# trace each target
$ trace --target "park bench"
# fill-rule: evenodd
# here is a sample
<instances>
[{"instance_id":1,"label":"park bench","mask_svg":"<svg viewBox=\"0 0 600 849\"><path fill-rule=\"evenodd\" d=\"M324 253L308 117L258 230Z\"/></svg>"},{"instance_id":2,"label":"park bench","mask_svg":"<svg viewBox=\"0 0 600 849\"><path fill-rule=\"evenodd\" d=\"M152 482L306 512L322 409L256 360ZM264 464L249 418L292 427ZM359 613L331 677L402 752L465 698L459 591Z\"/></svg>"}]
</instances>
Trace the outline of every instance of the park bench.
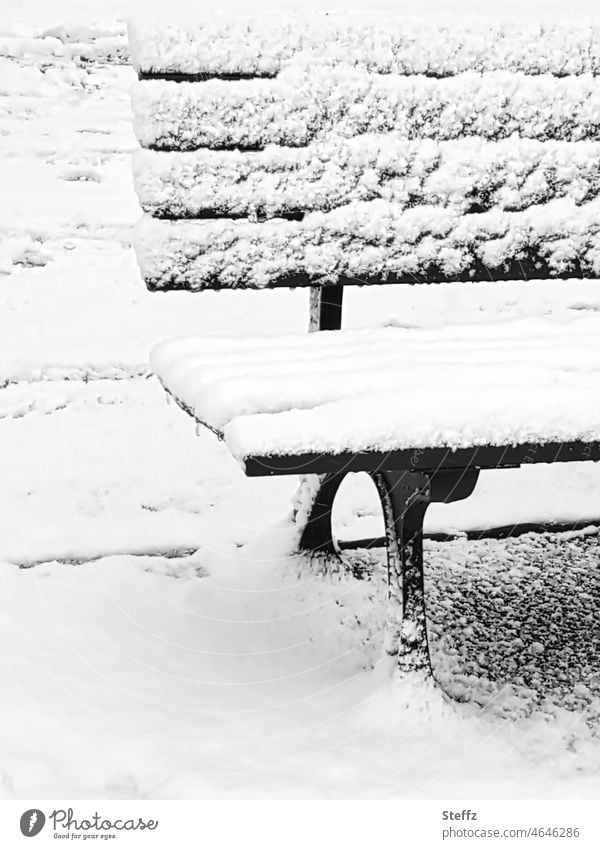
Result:
<instances>
[{"instance_id":1,"label":"park bench","mask_svg":"<svg viewBox=\"0 0 600 849\"><path fill-rule=\"evenodd\" d=\"M532 321L424 329L394 327L342 330L342 300L345 286L522 280L600 278L600 27L592 23L468 22L339 15L211 16L191 22L139 20L130 25L130 51L139 76L132 97L136 133L142 149L133 156L136 189L145 214L137 228L134 245L143 277L150 291L311 287L309 330L318 332L260 338L183 338L163 341L151 353L152 369L176 403L225 442L248 476L301 475L306 502L297 506L300 549L336 556L330 513L342 479L350 472L367 471L378 489L386 523L388 570L399 601L398 662L403 669L429 668L423 580L422 522L429 503L459 500L472 494L480 470L600 458L600 318L580 312L563 321L542 316Z\"/></svg>"}]
</instances>

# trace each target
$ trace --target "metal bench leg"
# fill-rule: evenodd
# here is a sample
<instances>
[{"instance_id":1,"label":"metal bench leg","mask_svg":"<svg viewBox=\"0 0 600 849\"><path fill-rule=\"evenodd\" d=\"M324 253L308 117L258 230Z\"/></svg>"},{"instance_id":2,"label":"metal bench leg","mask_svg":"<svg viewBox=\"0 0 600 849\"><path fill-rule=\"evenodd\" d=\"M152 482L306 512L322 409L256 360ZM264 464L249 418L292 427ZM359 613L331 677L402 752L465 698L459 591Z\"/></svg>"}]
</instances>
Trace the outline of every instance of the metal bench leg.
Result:
<instances>
[{"instance_id":1,"label":"metal bench leg","mask_svg":"<svg viewBox=\"0 0 600 849\"><path fill-rule=\"evenodd\" d=\"M392 599L398 603L400 616L397 631L397 645L389 648L390 653L398 652L398 666L403 672L424 670L431 674L431 663L427 638L423 567L423 521L431 496L430 478L426 474L404 471L384 471L371 474L380 495L384 513L386 529L389 585Z\"/></svg>"},{"instance_id":2,"label":"metal bench leg","mask_svg":"<svg viewBox=\"0 0 600 849\"><path fill-rule=\"evenodd\" d=\"M338 555L338 548L334 540L331 521L333 504L337 493L345 474L328 474L323 477L320 487L312 504L300 541L300 550L313 554Z\"/></svg>"}]
</instances>

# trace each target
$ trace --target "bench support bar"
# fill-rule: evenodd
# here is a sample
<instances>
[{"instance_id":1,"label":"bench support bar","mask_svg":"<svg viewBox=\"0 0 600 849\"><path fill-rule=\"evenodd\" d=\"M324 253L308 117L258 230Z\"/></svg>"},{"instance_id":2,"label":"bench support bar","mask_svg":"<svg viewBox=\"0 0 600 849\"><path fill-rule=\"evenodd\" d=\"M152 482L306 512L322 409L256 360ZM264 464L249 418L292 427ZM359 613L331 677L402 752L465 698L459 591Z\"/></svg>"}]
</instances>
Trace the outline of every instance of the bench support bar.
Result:
<instances>
[{"instance_id":1,"label":"bench support bar","mask_svg":"<svg viewBox=\"0 0 600 849\"><path fill-rule=\"evenodd\" d=\"M343 286L329 285L312 287L310 293L310 305L309 332L341 329L342 323L342 312Z\"/></svg>"}]
</instances>

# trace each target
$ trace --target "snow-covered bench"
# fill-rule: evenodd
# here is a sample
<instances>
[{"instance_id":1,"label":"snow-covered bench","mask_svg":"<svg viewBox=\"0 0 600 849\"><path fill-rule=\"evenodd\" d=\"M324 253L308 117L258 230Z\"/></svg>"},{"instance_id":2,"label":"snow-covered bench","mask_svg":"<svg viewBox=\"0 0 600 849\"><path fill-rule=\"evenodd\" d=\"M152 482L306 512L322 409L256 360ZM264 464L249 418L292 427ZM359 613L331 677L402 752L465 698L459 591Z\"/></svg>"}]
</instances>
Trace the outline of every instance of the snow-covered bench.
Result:
<instances>
[{"instance_id":1,"label":"snow-covered bench","mask_svg":"<svg viewBox=\"0 0 600 849\"><path fill-rule=\"evenodd\" d=\"M592 315L433 330L380 329L341 331L342 296L345 285L520 279L600 277L600 27L590 23L465 23L338 15L211 16L191 23L141 20L130 25L130 48L139 78L133 97L136 132L142 148L134 157L135 184L145 214L136 231L135 248L144 279L150 290L295 287L311 286L311 329L335 332L257 339L182 338L163 342L151 352L152 368L167 390L188 413L221 436L249 475L303 474L310 499L300 543L304 549L334 553L330 510L341 481L348 472L368 471L378 487L385 513L390 574L396 578L403 618L399 655L405 669L429 665L423 587L422 523L429 502L463 499L473 491L479 470L539 462L600 459L600 320Z\"/></svg>"}]
</instances>

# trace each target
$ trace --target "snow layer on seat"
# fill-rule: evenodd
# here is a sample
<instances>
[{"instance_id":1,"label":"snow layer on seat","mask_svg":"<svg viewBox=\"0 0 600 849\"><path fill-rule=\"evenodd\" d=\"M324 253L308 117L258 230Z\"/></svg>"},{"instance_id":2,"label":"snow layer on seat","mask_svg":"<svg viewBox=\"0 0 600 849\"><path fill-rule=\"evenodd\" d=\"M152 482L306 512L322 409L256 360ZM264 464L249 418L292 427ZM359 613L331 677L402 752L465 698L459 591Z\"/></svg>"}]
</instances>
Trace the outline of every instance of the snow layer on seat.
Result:
<instances>
[{"instance_id":1,"label":"snow layer on seat","mask_svg":"<svg viewBox=\"0 0 600 849\"><path fill-rule=\"evenodd\" d=\"M329 453L437 447L461 447L600 439L600 316L575 316L571 320L531 319L504 323L423 330L391 328L331 332L247 340L237 339L187 338L165 341L153 349L151 366L165 387L197 420L222 433L232 453L241 460L250 456L297 455L310 452Z\"/></svg>"},{"instance_id":2,"label":"snow layer on seat","mask_svg":"<svg viewBox=\"0 0 600 849\"><path fill-rule=\"evenodd\" d=\"M144 80L134 85L132 96L135 131L142 146L165 150L192 150L200 147L253 149L272 144L302 146L332 131L346 138L368 132L398 132L409 138L457 139L463 136L479 136L489 139L502 139L517 134L525 138L574 141L597 138L600 121L600 80L589 74L559 78L549 75L531 76L503 71L485 74L467 73L441 80L420 76L381 75L348 67L331 68L323 65L289 70L276 79L226 80L213 79L203 83Z\"/></svg>"},{"instance_id":3,"label":"snow layer on seat","mask_svg":"<svg viewBox=\"0 0 600 849\"><path fill-rule=\"evenodd\" d=\"M376 14L310 14L226 15L211 11L210 16L173 20L173 16L158 18L144 14L129 23L129 43L132 59L139 72L176 72L213 75L223 74L276 75L292 61L349 61L383 73L449 75L469 70L483 72L501 69L531 73L549 73L560 75L598 72L600 68L600 26L587 20L538 21L510 20L492 22L451 18L434 20Z\"/></svg>"},{"instance_id":4,"label":"snow layer on seat","mask_svg":"<svg viewBox=\"0 0 600 849\"><path fill-rule=\"evenodd\" d=\"M191 289L358 282L419 282L484 278L600 276L598 187L600 112L600 28L598 23L409 20L398 15L256 15L233 17L215 15L188 23L141 20L131 28L132 56L142 72L197 74L199 82L141 79L132 94L136 131L143 149L136 157L136 184L144 210L157 218L191 219L174 223L142 220L134 241L143 276L150 289Z\"/></svg>"},{"instance_id":5,"label":"snow layer on seat","mask_svg":"<svg viewBox=\"0 0 600 849\"><path fill-rule=\"evenodd\" d=\"M415 282L430 277L433 268L438 280L498 271L515 260L532 260L544 265L548 276L569 274L600 277L600 200L579 206L569 199L560 199L519 212L490 211L485 213L464 215L450 208L421 206L405 210L402 206L380 200L353 203L326 213L313 212L300 221L274 219L265 223L219 219L204 221L162 221L145 216L137 226L134 244L144 279L153 288L183 288L195 290L224 287L259 288L275 284L294 274L306 274L318 284L343 278L383 280L394 275L414 275Z\"/></svg>"},{"instance_id":6,"label":"snow layer on seat","mask_svg":"<svg viewBox=\"0 0 600 849\"><path fill-rule=\"evenodd\" d=\"M399 135L371 133L348 139L333 135L302 148L270 146L258 152L200 150L186 153L139 150L133 156L136 191L143 209L154 216L177 218L210 215L271 218L291 212L327 211L352 202L379 199L405 206L426 205L450 206L460 212L493 208L516 210L562 197L570 197L579 203L597 196L600 190L600 142L545 142L516 138L495 142L473 137L453 141L409 140Z\"/></svg>"}]
</instances>

